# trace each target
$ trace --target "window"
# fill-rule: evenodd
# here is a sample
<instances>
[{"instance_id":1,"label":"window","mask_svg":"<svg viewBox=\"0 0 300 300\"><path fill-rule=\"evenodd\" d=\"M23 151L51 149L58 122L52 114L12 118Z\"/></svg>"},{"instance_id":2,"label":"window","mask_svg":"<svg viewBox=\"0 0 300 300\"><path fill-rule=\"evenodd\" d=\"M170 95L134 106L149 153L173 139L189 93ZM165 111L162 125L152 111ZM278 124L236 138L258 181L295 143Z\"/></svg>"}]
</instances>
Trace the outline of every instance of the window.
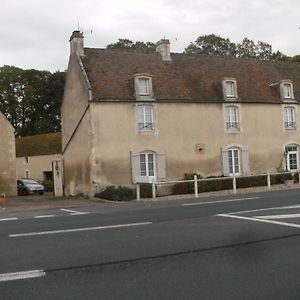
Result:
<instances>
[{"instance_id":1,"label":"window","mask_svg":"<svg viewBox=\"0 0 300 300\"><path fill-rule=\"evenodd\" d=\"M285 83L287 84L283 84L283 90L284 98L292 98L292 88L291 84Z\"/></svg>"},{"instance_id":2,"label":"window","mask_svg":"<svg viewBox=\"0 0 300 300\"><path fill-rule=\"evenodd\" d=\"M30 176L29 175L29 171L27 170L25 170L25 178L29 178Z\"/></svg>"},{"instance_id":3,"label":"window","mask_svg":"<svg viewBox=\"0 0 300 300\"><path fill-rule=\"evenodd\" d=\"M294 98L293 85L291 81L285 80L280 83L280 88L281 98L284 100L293 100Z\"/></svg>"},{"instance_id":4,"label":"window","mask_svg":"<svg viewBox=\"0 0 300 300\"><path fill-rule=\"evenodd\" d=\"M138 81L138 85L139 95L149 95L150 93L149 79L147 78L139 78Z\"/></svg>"},{"instance_id":5,"label":"window","mask_svg":"<svg viewBox=\"0 0 300 300\"><path fill-rule=\"evenodd\" d=\"M228 150L229 166L229 175L240 175L240 154L238 149L230 149Z\"/></svg>"},{"instance_id":6,"label":"window","mask_svg":"<svg viewBox=\"0 0 300 300\"><path fill-rule=\"evenodd\" d=\"M249 163L249 157L248 148L245 146L238 146L230 145L226 147L222 147L221 152L222 150L222 172L224 176L228 176L237 175L237 176L242 175L246 176L250 174Z\"/></svg>"},{"instance_id":7,"label":"window","mask_svg":"<svg viewBox=\"0 0 300 300\"><path fill-rule=\"evenodd\" d=\"M294 145L289 145L285 147L286 161L286 167L288 171L297 171L298 169L298 146Z\"/></svg>"},{"instance_id":8,"label":"window","mask_svg":"<svg viewBox=\"0 0 300 300\"><path fill-rule=\"evenodd\" d=\"M135 95L137 100L154 100L154 98L152 86L152 76L149 74L135 74L134 77Z\"/></svg>"},{"instance_id":9,"label":"window","mask_svg":"<svg viewBox=\"0 0 300 300\"><path fill-rule=\"evenodd\" d=\"M285 110L285 127L287 130L291 130L296 129L295 114L295 108L293 107L287 107L283 110Z\"/></svg>"},{"instance_id":10,"label":"window","mask_svg":"<svg viewBox=\"0 0 300 300\"><path fill-rule=\"evenodd\" d=\"M138 130L141 131L153 131L154 129L153 110L153 106L149 105L144 105L146 106L138 106Z\"/></svg>"},{"instance_id":11,"label":"window","mask_svg":"<svg viewBox=\"0 0 300 300\"><path fill-rule=\"evenodd\" d=\"M226 101L226 99L229 100L238 99L237 88L237 83L235 78L225 78L222 80L222 84L223 96Z\"/></svg>"},{"instance_id":12,"label":"window","mask_svg":"<svg viewBox=\"0 0 300 300\"><path fill-rule=\"evenodd\" d=\"M226 115L226 129L228 130L232 130L239 131L240 127L239 120L239 111L238 107L234 106L227 106L225 111Z\"/></svg>"},{"instance_id":13,"label":"window","mask_svg":"<svg viewBox=\"0 0 300 300\"><path fill-rule=\"evenodd\" d=\"M141 176L154 177L155 175L155 158L154 153L148 152L144 153L141 153L140 156L140 174Z\"/></svg>"},{"instance_id":14,"label":"window","mask_svg":"<svg viewBox=\"0 0 300 300\"><path fill-rule=\"evenodd\" d=\"M29 157L27 156L24 157L25 163L26 164L30 163L29 162Z\"/></svg>"}]
</instances>

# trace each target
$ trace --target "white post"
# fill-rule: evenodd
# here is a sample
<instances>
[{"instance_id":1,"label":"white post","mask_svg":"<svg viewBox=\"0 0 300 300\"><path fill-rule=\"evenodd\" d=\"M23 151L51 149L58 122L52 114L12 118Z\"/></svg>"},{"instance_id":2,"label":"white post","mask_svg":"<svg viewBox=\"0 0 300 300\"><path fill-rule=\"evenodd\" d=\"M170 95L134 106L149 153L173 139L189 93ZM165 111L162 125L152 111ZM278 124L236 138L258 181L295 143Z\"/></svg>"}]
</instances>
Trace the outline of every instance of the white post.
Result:
<instances>
[{"instance_id":1,"label":"white post","mask_svg":"<svg viewBox=\"0 0 300 300\"><path fill-rule=\"evenodd\" d=\"M194 175L194 194L197 199L198 196L198 186L197 175Z\"/></svg>"},{"instance_id":2,"label":"white post","mask_svg":"<svg viewBox=\"0 0 300 300\"><path fill-rule=\"evenodd\" d=\"M236 194L237 193L236 182L236 177L234 173L233 178L233 193Z\"/></svg>"},{"instance_id":3,"label":"white post","mask_svg":"<svg viewBox=\"0 0 300 300\"><path fill-rule=\"evenodd\" d=\"M137 200L140 200L140 185L141 184L137 183L136 188L136 196Z\"/></svg>"},{"instance_id":4,"label":"white post","mask_svg":"<svg viewBox=\"0 0 300 300\"><path fill-rule=\"evenodd\" d=\"M271 181L270 172L267 172L267 184L268 190L271 190Z\"/></svg>"},{"instance_id":5,"label":"white post","mask_svg":"<svg viewBox=\"0 0 300 300\"><path fill-rule=\"evenodd\" d=\"M156 191L155 187L155 183L153 180L152 185L152 198L155 199L156 197Z\"/></svg>"},{"instance_id":6,"label":"white post","mask_svg":"<svg viewBox=\"0 0 300 300\"><path fill-rule=\"evenodd\" d=\"M298 179L300 185L300 171L298 174Z\"/></svg>"}]
</instances>

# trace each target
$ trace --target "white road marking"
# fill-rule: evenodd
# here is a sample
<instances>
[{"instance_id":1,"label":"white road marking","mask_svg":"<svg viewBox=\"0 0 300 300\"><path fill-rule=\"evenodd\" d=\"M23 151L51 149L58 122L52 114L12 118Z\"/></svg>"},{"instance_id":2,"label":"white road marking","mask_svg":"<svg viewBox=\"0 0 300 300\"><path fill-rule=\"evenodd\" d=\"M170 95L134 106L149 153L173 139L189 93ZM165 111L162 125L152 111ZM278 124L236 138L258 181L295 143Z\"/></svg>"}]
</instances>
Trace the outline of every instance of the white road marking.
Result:
<instances>
[{"instance_id":1,"label":"white road marking","mask_svg":"<svg viewBox=\"0 0 300 300\"><path fill-rule=\"evenodd\" d=\"M253 221L266 223L278 225L290 227L296 228L300 228L300 224L296 224L283 222L269 220L254 218L250 217L238 216L230 214L220 214L216 215L219 216L223 217L239 219Z\"/></svg>"},{"instance_id":2,"label":"white road marking","mask_svg":"<svg viewBox=\"0 0 300 300\"><path fill-rule=\"evenodd\" d=\"M0 221L7 221L18 220L18 218L2 218L4 219L0 219Z\"/></svg>"},{"instance_id":3,"label":"white road marking","mask_svg":"<svg viewBox=\"0 0 300 300\"><path fill-rule=\"evenodd\" d=\"M33 270L31 271L27 271L11 273L6 273L0 274L0 282L8 281L25 279L34 278L45 276L46 276L46 273L42 270Z\"/></svg>"},{"instance_id":4,"label":"white road marking","mask_svg":"<svg viewBox=\"0 0 300 300\"><path fill-rule=\"evenodd\" d=\"M183 206L192 206L196 205L213 204L219 203L230 202L242 201L258 199L261 197L251 197L247 198L233 199L226 200L214 201L203 202L191 203L185 203L181 205Z\"/></svg>"},{"instance_id":5,"label":"white road marking","mask_svg":"<svg viewBox=\"0 0 300 300\"><path fill-rule=\"evenodd\" d=\"M300 205L293 205L289 206L284 206L272 207L260 209L249 210L233 212L227 213L228 214L238 214L247 213L256 212L272 210L282 210L287 209L300 208Z\"/></svg>"},{"instance_id":6,"label":"white road marking","mask_svg":"<svg viewBox=\"0 0 300 300\"><path fill-rule=\"evenodd\" d=\"M101 230L119 228L129 227L138 226L149 225L153 223L151 222L145 222L141 223L137 223L121 224L115 225L101 226L93 227L79 228L60 230L47 231L37 232L22 233L16 234L10 234L9 237L21 237L36 236L43 235L58 234L63 233L80 232L84 231Z\"/></svg>"},{"instance_id":7,"label":"white road marking","mask_svg":"<svg viewBox=\"0 0 300 300\"><path fill-rule=\"evenodd\" d=\"M298 214L290 214L274 215L258 216L254 216L254 218L270 220L273 219L284 219L295 218L299 218L300 216L299 212Z\"/></svg>"},{"instance_id":8,"label":"white road marking","mask_svg":"<svg viewBox=\"0 0 300 300\"><path fill-rule=\"evenodd\" d=\"M62 209L60 210L65 211L71 213L70 215L82 215L89 214L89 212L82 212L66 209Z\"/></svg>"},{"instance_id":9,"label":"white road marking","mask_svg":"<svg viewBox=\"0 0 300 300\"><path fill-rule=\"evenodd\" d=\"M33 217L37 219L40 218L47 218L54 217L54 215L41 215L37 216L35 216Z\"/></svg>"}]
</instances>

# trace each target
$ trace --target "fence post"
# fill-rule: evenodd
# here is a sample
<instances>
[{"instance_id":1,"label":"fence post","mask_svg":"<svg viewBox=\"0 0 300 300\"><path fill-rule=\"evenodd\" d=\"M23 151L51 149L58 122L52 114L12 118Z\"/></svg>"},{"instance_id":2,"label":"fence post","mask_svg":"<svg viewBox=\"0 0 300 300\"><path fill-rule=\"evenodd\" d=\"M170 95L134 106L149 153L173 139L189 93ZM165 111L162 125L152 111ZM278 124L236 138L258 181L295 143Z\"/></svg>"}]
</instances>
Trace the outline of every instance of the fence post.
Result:
<instances>
[{"instance_id":1,"label":"fence post","mask_svg":"<svg viewBox=\"0 0 300 300\"><path fill-rule=\"evenodd\" d=\"M300 185L300 171L298 174L298 179Z\"/></svg>"},{"instance_id":2,"label":"fence post","mask_svg":"<svg viewBox=\"0 0 300 300\"><path fill-rule=\"evenodd\" d=\"M267 184L268 190L271 190L271 181L270 172L267 172Z\"/></svg>"},{"instance_id":3,"label":"fence post","mask_svg":"<svg viewBox=\"0 0 300 300\"><path fill-rule=\"evenodd\" d=\"M137 200L140 200L140 183L137 183L136 188L136 196Z\"/></svg>"},{"instance_id":4,"label":"fence post","mask_svg":"<svg viewBox=\"0 0 300 300\"><path fill-rule=\"evenodd\" d=\"M197 176L195 173L194 178L194 194L197 199L198 196L198 185Z\"/></svg>"},{"instance_id":5,"label":"fence post","mask_svg":"<svg viewBox=\"0 0 300 300\"><path fill-rule=\"evenodd\" d=\"M237 193L236 184L236 177L234 173L233 178L233 193L236 194Z\"/></svg>"},{"instance_id":6,"label":"fence post","mask_svg":"<svg viewBox=\"0 0 300 300\"><path fill-rule=\"evenodd\" d=\"M156 197L156 188L154 180L152 183L152 198L155 199Z\"/></svg>"}]
</instances>

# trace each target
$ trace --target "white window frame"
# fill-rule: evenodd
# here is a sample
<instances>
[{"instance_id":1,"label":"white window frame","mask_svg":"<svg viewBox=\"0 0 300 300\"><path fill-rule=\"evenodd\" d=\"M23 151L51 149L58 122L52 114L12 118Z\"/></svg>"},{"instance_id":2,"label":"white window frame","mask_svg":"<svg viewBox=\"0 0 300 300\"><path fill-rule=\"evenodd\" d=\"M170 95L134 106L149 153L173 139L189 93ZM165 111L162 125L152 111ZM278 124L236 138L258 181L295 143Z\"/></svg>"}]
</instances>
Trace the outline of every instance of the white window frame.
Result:
<instances>
[{"instance_id":1,"label":"white window frame","mask_svg":"<svg viewBox=\"0 0 300 300\"><path fill-rule=\"evenodd\" d=\"M150 151L145 151L147 152L142 152L139 154L140 162L140 174L141 178L146 178L150 181L149 182L156 179L156 157L155 153ZM144 157L145 159L142 158ZM151 162L152 160L152 164Z\"/></svg>"},{"instance_id":2,"label":"white window frame","mask_svg":"<svg viewBox=\"0 0 300 300\"><path fill-rule=\"evenodd\" d=\"M239 107L237 106L225 106L225 114L226 130L231 131L240 131L239 111Z\"/></svg>"},{"instance_id":3,"label":"white window frame","mask_svg":"<svg viewBox=\"0 0 300 300\"><path fill-rule=\"evenodd\" d=\"M284 107L284 111L285 129L288 130L295 130L296 128L296 111L295 107L289 106L288 107Z\"/></svg>"},{"instance_id":4,"label":"white window frame","mask_svg":"<svg viewBox=\"0 0 300 300\"><path fill-rule=\"evenodd\" d=\"M286 166L287 170L292 172L294 171L298 171L299 169L299 147L296 145L288 145L285 147L286 161ZM291 168L291 160L293 159L296 158L296 168Z\"/></svg>"},{"instance_id":5,"label":"white window frame","mask_svg":"<svg viewBox=\"0 0 300 300\"><path fill-rule=\"evenodd\" d=\"M291 81L287 80L282 80L280 84L280 91L282 100L290 101L294 101L294 94L293 83Z\"/></svg>"},{"instance_id":6,"label":"white window frame","mask_svg":"<svg viewBox=\"0 0 300 300\"><path fill-rule=\"evenodd\" d=\"M235 78L225 78L222 80L222 84L223 96L226 101L226 99L229 100L238 99L237 87L237 83Z\"/></svg>"},{"instance_id":7,"label":"white window frame","mask_svg":"<svg viewBox=\"0 0 300 300\"><path fill-rule=\"evenodd\" d=\"M139 105L138 107L137 105L138 124L138 131L141 132L153 132L154 130L154 107L151 105Z\"/></svg>"},{"instance_id":8,"label":"white window frame","mask_svg":"<svg viewBox=\"0 0 300 300\"><path fill-rule=\"evenodd\" d=\"M135 94L136 100L140 100L142 101L144 100L149 101L153 101L154 99L153 89L152 82L152 76L149 74L142 73L140 74L135 74L134 76L134 80Z\"/></svg>"},{"instance_id":9,"label":"white window frame","mask_svg":"<svg viewBox=\"0 0 300 300\"><path fill-rule=\"evenodd\" d=\"M240 149L235 147L233 148L229 148L228 151L228 159L229 175L233 176L234 175L241 175L241 163L240 156L241 158ZM237 160L237 165L236 162L236 158Z\"/></svg>"}]
</instances>

